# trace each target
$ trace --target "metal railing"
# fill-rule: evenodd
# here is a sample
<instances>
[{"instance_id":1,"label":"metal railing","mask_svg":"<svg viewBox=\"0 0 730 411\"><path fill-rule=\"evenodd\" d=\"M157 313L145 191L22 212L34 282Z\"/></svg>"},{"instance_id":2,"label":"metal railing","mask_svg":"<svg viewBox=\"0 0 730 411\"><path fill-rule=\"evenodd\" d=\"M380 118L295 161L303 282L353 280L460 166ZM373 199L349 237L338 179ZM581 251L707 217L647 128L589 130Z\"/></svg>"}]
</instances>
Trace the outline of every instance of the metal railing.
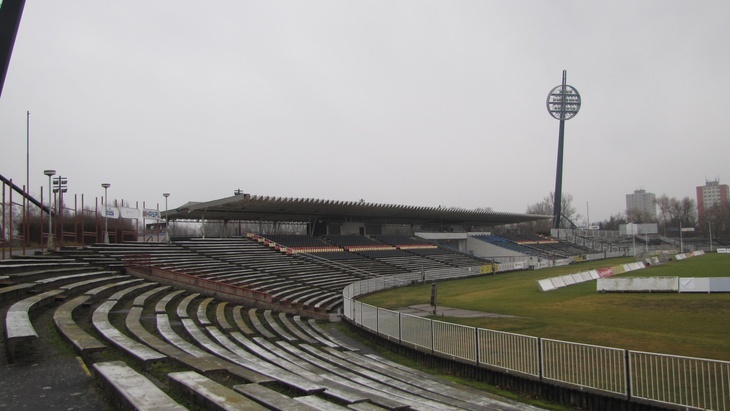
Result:
<instances>
[{"instance_id":1,"label":"metal railing","mask_svg":"<svg viewBox=\"0 0 730 411\"><path fill-rule=\"evenodd\" d=\"M479 347L478 358L479 363L490 367L519 372L529 376L540 377L540 362L539 339L536 337L479 328L477 329L478 347Z\"/></svg>"},{"instance_id":2,"label":"metal railing","mask_svg":"<svg viewBox=\"0 0 730 411\"><path fill-rule=\"evenodd\" d=\"M669 404L679 404L689 407L701 409L726 410L730 407L730 362L712 360L689 357L675 356L644 352L628 351L630 389L633 397L661 402Z\"/></svg>"},{"instance_id":3,"label":"metal railing","mask_svg":"<svg viewBox=\"0 0 730 411\"><path fill-rule=\"evenodd\" d=\"M590 388L616 394L627 394L626 373L626 351L621 349L546 339L540 339L539 343L541 351L542 367L542 379L556 382L567 383L585 388Z\"/></svg>"},{"instance_id":4,"label":"metal railing","mask_svg":"<svg viewBox=\"0 0 730 411\"><path fill-rule=\"evenodd\" d=\"M549 339L453 324L384 309L354 300L359 295L410 284L456 277L458 270L463 277L475 275L480 270L473 268L431 271L359 281L343 289L344 314L349 320L370 331L416 349L481 367L525 375L529 378L595 391L607 395L699 409L730 411L730 362L643 352Z\"/></svg>"}]
</instances>

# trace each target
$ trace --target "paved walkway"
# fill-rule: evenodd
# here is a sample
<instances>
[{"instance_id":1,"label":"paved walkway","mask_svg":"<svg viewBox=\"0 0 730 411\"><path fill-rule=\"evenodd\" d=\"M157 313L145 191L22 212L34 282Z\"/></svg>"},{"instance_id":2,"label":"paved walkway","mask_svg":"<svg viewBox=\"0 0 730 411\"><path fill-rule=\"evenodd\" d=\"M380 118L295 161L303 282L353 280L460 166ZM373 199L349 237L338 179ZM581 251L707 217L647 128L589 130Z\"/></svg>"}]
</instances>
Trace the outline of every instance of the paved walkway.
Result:
<instances>
[{"instance_id":1,"label":"paved walkway","mask_svg":"<svg viewBox=\"0 0 730 411\"><path fill-rule=\"evenodd\" d=\"M40 337L34 341L23 342L15 349L19 354L14 365L6 362L4 339L0 340L0 409L11 410L26 410L111 411L115 409L110 405L86 367L70 346L55 332L52 318L53 308L42 312L33 322ZM0 311L0 317L4 319L5 309Z\"/></svg>"},{"instance_id":2,"label":"paved walkway","mask_svg":"<svg viewBox=\"0 0 730 411\"><path fill-rule=\"evenodd\" d=\"M493 318L516 318L516 316L476 311L467 310L455 308L436 306L436 315L447 317L472 318L480 318L484 317ZM416 316L425 317L434 315L433 306L426 304L420 304L396 309L399 312Z\"/></svg>"}]
</instances>

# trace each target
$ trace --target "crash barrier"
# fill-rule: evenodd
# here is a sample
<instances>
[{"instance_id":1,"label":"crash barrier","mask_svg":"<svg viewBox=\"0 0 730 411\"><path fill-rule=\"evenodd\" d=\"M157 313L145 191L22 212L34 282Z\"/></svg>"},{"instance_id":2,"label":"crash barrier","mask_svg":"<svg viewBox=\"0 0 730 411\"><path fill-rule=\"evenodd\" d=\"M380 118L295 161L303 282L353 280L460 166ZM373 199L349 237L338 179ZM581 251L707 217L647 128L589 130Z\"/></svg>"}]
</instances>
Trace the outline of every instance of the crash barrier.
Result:
<instances>
[{"instance_id":1,"label":"crash barrier","mask_svg":"<svg viewBox=\"0 0 730 411\"><path fill-rule=\"evenodd\" d=\"M730 362L643 352L542 338L453 324L384 309L354 300L357 296L386 289L412 284L404 275L355 282L343 290L345 317L362 328L396 343L437 356L497 371L598 393L627 400L701 409L730 411ZM416 273L432 280L440 279L436 273ZM464 271L465 277L474 271Z\"/></svg>"},{"instance_id":2,"label":"crash barrier","mask_svg":"<svg viewBox=\"0 0 730 411\"><path fill-rule=\"evenodd\" d=\"M730 278L726 277L659 277L637 277L633 278L602 278L597 281L597 292L667 292L690 293L707 293L730 292Z\"/></svg>"},{"instance_id":3,"label":"crash barrier","mask_svg":"<svg viewBox=\"0 0 730 411\"><path fill-rule=\"evenodd\" d=\"M590 270L573 274L569 274L538 280L538 285L541 291L549 291L568 286L615 275L645 268L646 264L643 262L636 262L605 268ZM657 263L659 261L654 257Z\"/></svg>"}]
</instances>

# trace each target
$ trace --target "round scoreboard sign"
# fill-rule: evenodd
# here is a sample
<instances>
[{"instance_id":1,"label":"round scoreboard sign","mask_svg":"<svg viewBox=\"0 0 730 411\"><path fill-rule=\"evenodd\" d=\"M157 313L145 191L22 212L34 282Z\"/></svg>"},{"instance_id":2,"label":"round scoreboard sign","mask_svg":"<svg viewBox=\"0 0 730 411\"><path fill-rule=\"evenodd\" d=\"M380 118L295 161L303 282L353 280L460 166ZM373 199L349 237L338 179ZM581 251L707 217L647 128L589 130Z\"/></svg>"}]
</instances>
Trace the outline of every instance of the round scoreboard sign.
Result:
<instances>
[{"instance_id":1,"label":"round scoreboard sign","mask_svg":"<svg viewBox=\"0 0 730 411\"><path fill-rule=\"evenodd\" d=\"M581 103L581 98L577 90L571 86L563 84L553 88L548 95L547 100L547 108L549 112L555 119L562 120L567 120L572 118L577 114L580 109Z\"/></svg>"}]
</instances>

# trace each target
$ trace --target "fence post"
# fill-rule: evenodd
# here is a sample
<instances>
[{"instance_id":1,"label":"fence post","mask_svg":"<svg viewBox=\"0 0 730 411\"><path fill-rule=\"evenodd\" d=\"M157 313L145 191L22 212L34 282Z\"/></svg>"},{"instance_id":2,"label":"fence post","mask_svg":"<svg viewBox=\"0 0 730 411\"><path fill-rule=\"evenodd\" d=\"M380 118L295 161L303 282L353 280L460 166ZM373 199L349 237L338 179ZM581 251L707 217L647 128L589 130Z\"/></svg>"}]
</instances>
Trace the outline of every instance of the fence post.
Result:
<instances>
[{"instance_id":1,"label":"fence post","mask_svg":"<svg viewBox=\"0 0 730 411\"><path fill-rule=\"evenodd\" d=\"M430 321L432 338L431 341L431 352L434 353L435 353L435 334L434 321L432 318Z\"/></svg>"},{"instance_id":2,"label":"fence post","mask_svg":"<svg viewBox=\"0 0 730 411\"><path fill-rule=\"evenodd\" d=\"M537 339L538 351L537 349L538 355L538 376L540 381L543 381L544 366L543 361L543 349L542 338L538 337Z\"/></svg>"},{"instance_id":3,"label":"fence post","mask_svg":"<svg viewBox=\"0 0 730 411\"><path fill-rule=\"evenodd\" d=\"M480 364L480 348L479 331L478 333L479 328L478 327L474 327L475 335L475 350L476 350L475 354L476 364L478 368Z\"/></svg>"},{"instance_id":4,"label":"fence post","mask_svg":"<svg viewBox=\"0 0 730 411\"><path fill-rule=\"evenodd\" d=\"M632 375L630 356L630 350L624 350L625 354L625 366L626 374L625 378L626 390L626 396L627 400L631 401L631 373Z\"/></svg>"},{"instance_id":5,"label":"fence post","mask_svg":"<svg viewBox=\"0 0 730 411\"><path fill-rule=\"evenodd\" d=\"M379 307L375 307L376 309L376 334L380 334L379 327L379 313L380 309Z\"/></svg>"}]
</instances>

